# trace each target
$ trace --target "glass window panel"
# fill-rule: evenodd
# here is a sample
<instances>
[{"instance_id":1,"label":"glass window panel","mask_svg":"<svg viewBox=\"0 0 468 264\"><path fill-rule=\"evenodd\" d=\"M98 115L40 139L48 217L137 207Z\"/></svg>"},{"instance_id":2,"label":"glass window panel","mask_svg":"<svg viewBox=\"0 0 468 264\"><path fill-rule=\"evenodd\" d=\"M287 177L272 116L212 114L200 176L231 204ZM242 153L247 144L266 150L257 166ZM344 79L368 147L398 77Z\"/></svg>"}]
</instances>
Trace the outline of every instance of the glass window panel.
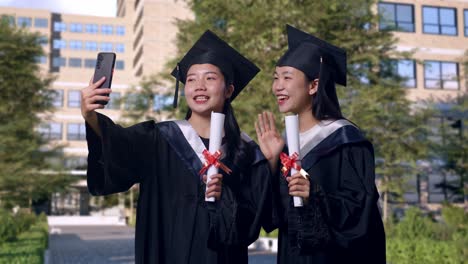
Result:
<instances>
[{"instance_id":1,"label":"glass window panel","mask_svg":"<svg viewBox=\"0 0 468 264\"><path fill-rule=\"evenodd\" d=\"M34 22L35 27L42 28L47 28L48 26L48 19L44 18L36 18L35 17Z\"/></svg>"},{"instance_id":2,"label":"glass window panel","mask_svg":"<svg viewBox=\"0 0 468 264\"><path fill-rule=\"evenodd\" d=\"M54 22L54 31L57 32L62 32L66 31L66 24L61 22Z\"/></svg>"},{"instance_id":3,"label":"glass window panel","mask_svg":"<svg viewBox=\"0 0 468 264\"><path fill-rule=\"evenodd\" d=\"M173 97L165 95L154 95L153 102L153 111L157 111L162 110L168 106L172 105L173 101Z\"/></svg>"},{"instance_id":4,"label":"glass window panel","mask_svg":"<svg viewBox=\"0 0 468 264\"><path fill-rule=\"evenodd\" d=\"M393 4L389 4L381 3L379 5L379 13L384 21L394 21L395 19L395 9Z\"/></svg>"},{"instance_id":5,"label":"glass window panel","mask_svg":"<svg viewBox=\"0 0 468 264\"><path fill-rule=\"evenodd\" d=\"M22 27L31 27L32 25L32 18L28 17L18 17L17 20L17 26Z\"/></svg>"},{"instance_id":6,"label":"glass window panel","mask_svg":"<svg viewBox=\"0 0 468 264\"><path fill-rule=\"evenodd\" d=\"M85 68L94 68L96 64L96 59L85 59Z\"/></svg>"},{"instance_id":7,"label":"glass window panel","mask_svg":"<svg viewBox=\"0 0 468 264\"><path fill-rule=\"evenodd\" d=\"M399 29L406 32L414 32L414 24L406 23L399 23L398 26Z\"/></svg>"},{"instance_id":8,"label":"glass window panel","mask_svg":"<svg viewBox=\"0 0 468 264\"><path fill-rule=\"evenodd\" d=\"M116 34L119 35L125 35L125 26L116 26Z\"/></svg>"},{"instance_id":9,"label":"glass window panel","mask_svg":"<svg viewBox=\"0 0 468 264\"><path fill-rule=\"evenodd\" d=\"M423 30L424 28L424 33L428 33L437 34L439 33L439 27L437 26L428 25L424 25Z\"/></svg>"},{"instance_id":10,"label":"glass window panel","mask_svg":"<svg viewBox=\"0 0 468 264\"><path fill-rule=\"evenodd\" d=\"M85 28L87 33L95 34L98 33L98 25L96 24L86 24Z\"/></svg>"},{"instance_id":11,"label":"glass window panel","mask_svg":"<svg viewBox=\"0 0 468 264\"><path fill-rule=\"evenodd\" d=\"M68 107L73 108L78 108L80 107L80 103L81 99L80 91L74 90L70 90L72 91L68 91Z\"/></svg>"},{"instance_id":12,"label":"glass window panel","mask_svg":"<svg viewBox=\"0 0 468 264\"><path fill-rule=\"evenodd\" d=\"M81 50L82 48L82 41L75 40L71 40L70 39L69 44L70 49L77 50Z\"/></svg>"},{"instance_id":13,"label":"glass window panel","mask_svg":"<svg viewBox=\"0 0 468 264\"><path fill-rule=\"evenodd\" d=\"M106 42L102 42L101 44L100 42L100 50L102 51L109 52L113 51L113 44L111 43Z\"/></svg>"},{"instance_id":14,"label":"glass window panel","mask_svg":"<svg viewBox=\"0 0 468 264\"><path fill-rule=\"evenodd\" d=\"M35 56L35 61L36 63L45 64L47 63L47 57L45 56L37 56L36 58Z\"/></svg>"},{"instance_id":15,"label":"glass window panel","mask_svg":"<svg viewBox=\"0 0 468 264\"><path fill-rule=\"evenodd\" d=\"M398 72L400 76L410 78L414 78L414 62L410 60L400 60L398 63Z\"/></svg>"},{"instance_id":16,"label":"glass window panel","mask_svg":"<svg viewBox=\"0 0 468 264\"><path fill-rule=\"evenodd\" d=\"M85 129L85 125L83 124L69 123L67 126L67 139L70 140L85 140L86 138Z\"/></svg>"},{"instance_id":17,"label":"glass window panel","mask_svg":"<svg viewBox=\"0 0 468 264\"><path fill-rule=\"evenodd\" d=\"M423 20L424 24L439 24L439 19L438 10L437 8L427 7L423 7Z\"/></svg>"},{"instance_id":18,"label":"glass window panel","mask_svg":"<svg viewBox=\"0 0 468 264\"><path fill-rule=\"evenodd\" d=\"M457 31L455 27L447 26L442 26L441 29L441 34L448 35L456 35L457 33Z\"/></svg>"},{"instance_id":19,"label":"glass window panel","mask_svg":"<svg viewBox=\"0 0 468 264\"><path fill-rule=\"evenodd\" d=\"M425 69L425 78L428 79L440 79L440 63L436 62L426 62L424 67Z\"/></svg>"},{"instance_id":20,"label":"glass window panel","mask_svg":"<svg viewBox=\"0 0 468 264\"><path fill-rule=\"evenodd\" d=\"M440 8L440 23L443 25L448 25L455 26L455 13L454 9L452 9Z\"/></svg>"},{"instance_id":21,"label":"glass window panel","mask_svg":"<svg viewBox=\"0 0 468 264\"><path fill-rule=\"evenodd\" d=\"M119 70L123 70L124 68L124 61L122 60L117 60L115 64L115 68Z\"/></svg>"},{"instance_id":22,"label":"glass window panel","mask_svg":"<svg viewBox=\"0 0 468 264\"><path fill-rule=\"evenodd\" d=\"M115 46L115 51L120 53L124 53L125 51L125 45L122 43L116 43Z\"/></svg>"},{"instance_id":23,"label":"glass window panel","mask_svg":"<svg viewBox=\"0 0 468 264\"><path fill-rule=\"evenodd\" d=\"M82 67L82 59L80 58L69 58L69 67Z\"/></svg>"},{"instance_id":24,"label":"glass window panel","mask_svg":"<svg viewBox=\"0 0 468 264\"><path fill-rule=\"evenodd\" d=\"M400 22L413 22L413 17L412 6L406 5L398 5L396 6L397 14L397 20Z\"/></svg>"},{"instance_id":25,"label":"glass window panel","mask_svg":"<svg viewBox=\"0 0 468 264\"><path fill-rule=\"evenodd\" d=\"M53 102L52 103L54 107L62 107L63 105L63 90L54 90Z\"/></svg>"},{"instance_id":26,"label":"glass window panel","mask_svg":"<svg viewBox=\"0 0 468 264\"><path fill-rule=\"evenodd\" d=\"M425 82L425 88L432 89L437 89L441 88L441 85L439 80L430 80L426 79Z\"/></svg>"},{"instance_id":27,"label":"glass window panel","mask_svg":"<svg viewBox=\"0 0 468 264\"><path fill-rule=\"evenodd\" d=\"M61 67L66 66L66 59L62 57L53 57L52 66L55 67Z\"/></svg>"},{"instance_id":28,"label":"glass window panel","mask_svg":"<svg viewBox=\"0 0 468 264\"><path fill-rule=\"evenodd\" d=\"M105 35L109 35L113 34L113 26L111 25L101 25L101 33Z\"/></svg>"},{"instance_id":29,"label":"glass window panel","mask_svg":"<svg viewBox=\"0 0 468 264\"><path fill-rule=\"evenodd\" d=\"M444 89L453 90L458 90L459 86L458 88L458 82L456 81L448 81L444 80L443 83L443 87Z\"/></svg>"},{"instance_id":30,"label":"glass window panel","mask_svg":"<svg viewBox=\"0 0 468 264\"><path fill-rule=\"evenodd\" d=\"M456 63L444 62L441 64L442 73L444 77L444 79L449 79L453 78L457 76L457 65Z\"/></svg>"},{"instance_id":31,"label":"glass window panel","mask_svg":"<svg viewBox=\"0 0 468 264\"><path fill-rule=\"evenodd\" d=\"M61 49L66 48L66 41L61 39L54 39L53 42L53 48L56 49Z\"/></svg>"},{"instance_id":32,"label":"glass window panel","mask_svg":"<svg viewBox=\"0 0 468 264\"><path fill-rule=\"evenodd\" d=\"M120 102L121 94L117 92L112 92L110 95L110 100L107 106L105 107L108 109L120 109Z\"/></svg>"},{"instance_id":33,"label":"glass window panel","mask_svg":"<svg viewBox=\"0 0 468 264\"><path fill-rule=\"evenodd\" d=\"M73 32L78 33L76 32L81 32L83 31L82 24L76 23L71 23L70 26L70 31Z\"/></svg>"},{"instance_id":34,"label":"glass window panel","mask_svg":"<svg viewBox=\"0 0 468 264\"><path fill-rule=\"evenodd\" d=\"M94 42L87 41L85 44L85 46L86 50L91 51L97 51L97 44L98 43Z\"/></svg>"}]
</instances>

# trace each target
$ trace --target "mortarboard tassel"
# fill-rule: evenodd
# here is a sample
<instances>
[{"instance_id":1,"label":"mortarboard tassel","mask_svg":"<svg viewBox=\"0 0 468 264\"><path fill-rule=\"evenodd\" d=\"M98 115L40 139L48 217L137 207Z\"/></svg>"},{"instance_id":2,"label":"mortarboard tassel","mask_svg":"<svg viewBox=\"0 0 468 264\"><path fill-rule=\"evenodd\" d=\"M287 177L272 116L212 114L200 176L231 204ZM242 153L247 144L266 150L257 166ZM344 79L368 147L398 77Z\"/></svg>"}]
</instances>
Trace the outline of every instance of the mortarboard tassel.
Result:
<instances>
[{"instance_id":1,"label":"mortarboard tassel","mask_svg":"<svg viewBox=\"0 0 468 264\"><path fill-rule=\"evenodd\" d=\"M179 87L180 71L180 67L178 62L177 66L176 81L176 83L175 92L173 104L173 108L177 108L178 99Z\"/></svg>"}]
</instances>

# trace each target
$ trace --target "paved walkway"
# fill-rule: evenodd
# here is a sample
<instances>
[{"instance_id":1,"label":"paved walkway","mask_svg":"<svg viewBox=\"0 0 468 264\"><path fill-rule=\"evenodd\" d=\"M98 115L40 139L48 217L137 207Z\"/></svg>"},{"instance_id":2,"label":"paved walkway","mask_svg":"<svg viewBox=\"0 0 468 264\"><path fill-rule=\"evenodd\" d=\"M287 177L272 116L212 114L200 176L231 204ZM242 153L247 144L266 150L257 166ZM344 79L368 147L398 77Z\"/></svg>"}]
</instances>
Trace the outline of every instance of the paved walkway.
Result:
<instances>
[{"instance_id":1,"label":"paved walkway","mask_svg":"<svg viewBox=\"0 0 468 264\"><path fill-rule=\"evenodd\" d=\"M46 259L46 264L77 264L81 263L85 264L115 264L134 263L134 229L126 226L57 226L50 229L49 250ZM272 264L276 263L276 256L267 252L252 252L249 256L249 263L258 264Z\"/></svg>"},{"instance_id":2,"label":"paved walkway","mask_svg":"<svg viewBox=\"0 0 468 264\"><path fill-rule=\"evenodd\" d=\"M50 230L51 232L49 242L49 263L45 264L65 264L63 263L77 264L81 263L85 264L101 264L114 263L112 264L134 263L134 229L124 226L59 226Z\"/></svg>"}]
</instances>

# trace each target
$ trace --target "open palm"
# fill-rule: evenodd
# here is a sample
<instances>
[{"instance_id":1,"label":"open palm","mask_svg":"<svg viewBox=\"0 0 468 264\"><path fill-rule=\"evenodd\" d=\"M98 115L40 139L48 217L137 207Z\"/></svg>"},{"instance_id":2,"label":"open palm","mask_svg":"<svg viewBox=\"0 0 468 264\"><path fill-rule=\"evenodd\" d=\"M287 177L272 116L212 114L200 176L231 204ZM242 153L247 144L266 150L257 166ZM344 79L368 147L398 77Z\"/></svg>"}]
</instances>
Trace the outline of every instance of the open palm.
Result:
<instances>
[{"instance_id":1,"label":"open palm","mask_svg":"<svg viewBox=\"0 0 468 264\"><path fill-rule=\"evenodd\" d=\"M255 123L255 125L257 136L261 150L265 157L270 161L277 161L285 143L279 132L277 131L275 123L274 116L271 112L264 112L258 115L258 119Z\"/></svg>"}]
</instances>

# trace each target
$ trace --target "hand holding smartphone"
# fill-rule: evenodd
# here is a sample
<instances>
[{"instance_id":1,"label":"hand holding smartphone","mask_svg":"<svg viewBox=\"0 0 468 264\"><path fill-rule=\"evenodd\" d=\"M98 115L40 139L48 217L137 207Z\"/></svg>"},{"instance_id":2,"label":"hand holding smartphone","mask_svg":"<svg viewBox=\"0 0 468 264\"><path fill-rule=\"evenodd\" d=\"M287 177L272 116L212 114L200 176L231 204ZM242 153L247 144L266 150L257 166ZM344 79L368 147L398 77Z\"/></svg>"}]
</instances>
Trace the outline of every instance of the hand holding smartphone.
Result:
<instances>
[{"instance_id":1,"label":"hand holding smartphone","mask_svg":"<svg viewBox=\"0 0 468 264\"><path fill-rule=\"evenodd\" d=\"M106 78L103 84L97 88L111 88L112 79L114 68L116 58L116 54L114 53L104 52L100 52L97 56L96 65L93 79L93 83L97 82L97 81L103 77L105 77ZM97 103L104 105L106 105L108 101L98 101ZM105 96L109 96L108 94Z\"/></svg>"}]
</instances>

